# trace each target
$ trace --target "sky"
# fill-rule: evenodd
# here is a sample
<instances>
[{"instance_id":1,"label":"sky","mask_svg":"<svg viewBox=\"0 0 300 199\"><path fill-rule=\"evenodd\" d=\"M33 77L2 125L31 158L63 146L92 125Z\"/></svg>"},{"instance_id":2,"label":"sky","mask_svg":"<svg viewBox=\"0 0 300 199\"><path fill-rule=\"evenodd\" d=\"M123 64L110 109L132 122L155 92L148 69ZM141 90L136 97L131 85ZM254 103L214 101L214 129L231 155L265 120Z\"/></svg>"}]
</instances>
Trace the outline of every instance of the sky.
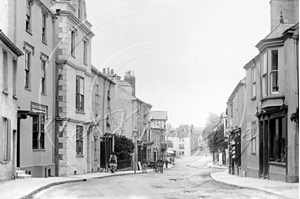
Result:
<instances>
[{"instance_id":1,"label":"sky","mask_svg":"<svg viewBox=\"0 0 300 199\"><path fill-rule=\"evenodd\" d=\"M139 0L86 0L88 21L93 25L92 30L95 34L92 40L92 64L101 71L106 68L114 69L115 73L123 78L126 71L132 70L136 79L136 97L152 105L152 110L168 111L168 121L174 128L182 124L192 124L196 127L204 127L209 113L220 114L226 110L226 102L240 80L244 78L246 74L243 66L258 54L258 49L254 46L270 32L270 11L269 0Z\"/></svg>"}]
</instances>

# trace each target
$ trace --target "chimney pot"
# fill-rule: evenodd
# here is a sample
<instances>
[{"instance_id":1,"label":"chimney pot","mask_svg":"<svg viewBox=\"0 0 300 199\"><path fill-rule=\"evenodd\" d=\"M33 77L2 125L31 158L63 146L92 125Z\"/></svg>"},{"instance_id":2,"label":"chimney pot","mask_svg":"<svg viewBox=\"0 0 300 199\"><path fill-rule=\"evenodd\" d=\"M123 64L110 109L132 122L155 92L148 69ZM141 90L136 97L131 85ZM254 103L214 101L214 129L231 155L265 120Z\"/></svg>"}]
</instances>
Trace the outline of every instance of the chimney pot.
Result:
<instances>
[{"instance_id":1,"label":"chimney pot","mask_svg":"<svg viewBox=\"0 0 300 199\"><path fill-rule=\"evenodd\" d=\"M111 69L111 73L113 76L114 73L114 69Z\"/></svg>"},{"instance_id":2,"label":"chimney pot","mask_svg":"<svg viewBox=\"0 0 300 199\"><path fill-rule=\"evenodd\" d=\"M106 74L106 70L107 69L103 68L103 74Z\"/></svg>"}]
</instances>

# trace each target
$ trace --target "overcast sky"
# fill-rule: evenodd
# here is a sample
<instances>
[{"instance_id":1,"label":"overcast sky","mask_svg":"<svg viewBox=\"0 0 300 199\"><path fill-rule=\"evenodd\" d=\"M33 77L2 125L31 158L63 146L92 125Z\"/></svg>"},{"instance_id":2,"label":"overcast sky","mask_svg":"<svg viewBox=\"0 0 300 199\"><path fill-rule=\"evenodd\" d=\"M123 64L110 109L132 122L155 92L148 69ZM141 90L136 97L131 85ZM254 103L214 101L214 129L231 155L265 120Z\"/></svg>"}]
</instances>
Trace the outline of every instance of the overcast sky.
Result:
<instances>
[{"instance_id":1,"label":"overcast sky","mask_svg":"<svg viewBox=\"0 0 300 199\"><path fill-rule=\"evenodd\" d=\"M136 78L136 97L154 106L151 110L163 110L168 112L168 122L174 127L184 124L193 124L197 127L204 127L209 112L220 113L225 112L227 99L237 84L245 75L244 65L259 53L254 46L270 32L270 13L269 0L86 0L88 20L93 26L92 31L96 34L92 41L92 64L101 71L108 67L112 69L123 78L126 71L133 70Z\"/></svg>"}]
</instances>

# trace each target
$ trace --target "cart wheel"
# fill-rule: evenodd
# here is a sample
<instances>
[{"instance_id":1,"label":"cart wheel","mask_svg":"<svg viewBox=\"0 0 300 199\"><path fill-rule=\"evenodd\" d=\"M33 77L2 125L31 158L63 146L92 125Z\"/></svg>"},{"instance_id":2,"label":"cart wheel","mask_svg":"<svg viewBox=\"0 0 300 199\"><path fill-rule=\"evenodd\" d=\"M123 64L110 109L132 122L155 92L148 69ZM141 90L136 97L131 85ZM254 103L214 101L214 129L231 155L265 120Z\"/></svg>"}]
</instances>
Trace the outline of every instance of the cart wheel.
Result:
<instances>
[{"instance_id":1,"label":"cart wheel","mask_svg":"<svg viewBox=\"0 0 300 199\"><path fill-rule=\"evenodd\" d=\"M155 173L157 173L159 171L158 167L155 167L153 168Z\"/></svg>"}]
</instances>

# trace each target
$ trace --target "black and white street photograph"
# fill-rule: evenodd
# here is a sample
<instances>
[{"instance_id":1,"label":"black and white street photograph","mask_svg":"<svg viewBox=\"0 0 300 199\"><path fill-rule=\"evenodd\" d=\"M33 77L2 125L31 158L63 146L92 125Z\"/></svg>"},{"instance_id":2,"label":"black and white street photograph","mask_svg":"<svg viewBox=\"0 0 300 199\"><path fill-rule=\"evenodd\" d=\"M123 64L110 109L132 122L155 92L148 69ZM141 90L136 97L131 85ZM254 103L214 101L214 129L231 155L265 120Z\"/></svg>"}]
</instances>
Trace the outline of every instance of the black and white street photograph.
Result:
<instances>
[{"instance_id":1,"label":"black and white street photograph","mask_svg":"<svg viewBox=\"0 0 300 199\"><path fill-rule=\"evenodd\" d=\"M9 199L201 199L299 199L299 0L0 0L0 199Z\"/></svg>"}]
</instances>

